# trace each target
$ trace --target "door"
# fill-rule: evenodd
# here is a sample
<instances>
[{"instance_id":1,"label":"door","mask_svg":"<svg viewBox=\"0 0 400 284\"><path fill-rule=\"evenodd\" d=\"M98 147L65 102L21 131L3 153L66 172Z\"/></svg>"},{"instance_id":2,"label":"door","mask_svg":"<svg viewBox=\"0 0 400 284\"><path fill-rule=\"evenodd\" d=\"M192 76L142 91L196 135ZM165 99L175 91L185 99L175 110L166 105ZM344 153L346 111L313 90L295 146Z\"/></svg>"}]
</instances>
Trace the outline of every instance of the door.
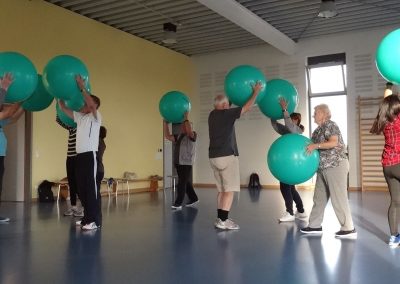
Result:
<instances>
[{"instance_id":1,"label":"door","mask_svg":"<svg viewBox=\"0 0 400 284\"><path fill-rule=\"evenodd\" d=\"M3 181L3 186L2 201L31 201L31 166L30 162L31 160L30 156L31 134L31 113L23 115L17 122L4 126L4 132L7 138L7 151L5 159L5 171Z\"/></svg>"}]
</instances>

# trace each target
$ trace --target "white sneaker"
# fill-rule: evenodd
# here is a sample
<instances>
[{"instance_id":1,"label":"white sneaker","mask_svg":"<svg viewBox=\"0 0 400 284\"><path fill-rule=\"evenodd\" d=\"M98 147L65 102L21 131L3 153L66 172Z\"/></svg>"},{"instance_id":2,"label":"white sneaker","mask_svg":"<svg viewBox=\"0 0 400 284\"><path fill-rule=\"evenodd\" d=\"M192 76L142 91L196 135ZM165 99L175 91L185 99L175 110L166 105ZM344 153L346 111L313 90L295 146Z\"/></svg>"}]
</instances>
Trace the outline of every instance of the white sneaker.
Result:
<instances>
[{"instance_id":1,"label":"white sneaker","mask_svg":"<svg viewBox=\"0 0 400 284\"><path fill-rule=\"evenodd\" d=\"M174 210L181 210L182 208L182 206L181 205L177 206L179 205L173 205L170 207Z\"/></svg>"},{"instance_id":2,"label":"white sneaker","mask_svg":"<svg viewBox=\"0 0 400 284\"><path fill-rule=\"evenodd\" d=\"M82 221L80 220L78 221L76 221L76 226L82 226Z\"/></svg>"},{"instance_id":3,"label":"white sneaker","mask_svg":"<svg viewBox=\"0 0 400 284\"><path fill-rule=\"evenodd\" d=\"M300 212L296 212L295 214L295 218L297 219L301 219L303 220L308 218L308 216L305 212L301 213Z\"/></svg>"},{"instance_id":4,"label":"white sneaker","mask_svg":"<svg viewBox=\"0 0 400 284\"><path fill-rule=\"evenodd\" d=\"M197 205L200 201L199 200L185 204L186 207L193 207Z\"/></svg>"},{"instance_id":5,"label":"white sneaker","mask_svg":"<svg viewBox=\"0 0 400 284\"><path fill-rule=\"evenodd\" d=\"M74 209L73 210L73 216L76 217L84 217L84 212L83 208L76 208Z\"/></svg>"},{"instance_id":6,"label":"white sneaker","mask_svg":"<svg viewBox=\"0 0 400 284\"><path fill-rule=\"evenodd\" d=\"M6 217L1 217L0 215L0 223L6 223L10 222L10 218Z\"/></svg>"},{"instance_id":7,"label":"white sneaker","mask_svg":"<svg viewBox=\"0 0 400 284\"><path fill-rule=\"evenodd\" d=\"M232 219L228 219L223 223L225 223L226 229L231 230L236 230L240 229L239 225L235 223Z\"/></svg>"},{"instance_id":8,"label":"white sneaker","mask_svg":"<svg viewBox=\"0 0 400 284\"><path fill-rule=\"evenodd\" d=\"M389 240L389 247L394 248L395 248L399 247L400 243L400 234L396 234L398 235L392 235Z\"/></svg>"},{"instance_id":9,"label":"white sneaker","mask_svg":"<svg viewBox=\"0 0 400 284\"><path fill-rule=\"evenodd\" d=\"M279 220L279 222L291 222L295 220L295 216L290 214L290 213L286 211L283 215Z\"/></svg>"},{"instance_id":10,"label":"white sneaker","mask_svg":"<svg viewBox=\"0 0 400 284\"><path fill-rule=\"evenodd\" d=\"M93 222L88 224L87 224L83 226L82 227L83 230L93 230L98 229L98 227L95 222Z\"/></svg>"},{"instance_id":11,"label":"white sneaker","mask_svg":"<svg viewBox=\"0 0 400 284\"><path fill-rule=\"evenodd\" d=\"M217 218L217 219L214 225L216 226L214 227L224 230L236 230L240 229L239 225L236 224L233 220L229 219L225 220L227 221L222 221L221 219Z\"/></svg>"}]
</instances>

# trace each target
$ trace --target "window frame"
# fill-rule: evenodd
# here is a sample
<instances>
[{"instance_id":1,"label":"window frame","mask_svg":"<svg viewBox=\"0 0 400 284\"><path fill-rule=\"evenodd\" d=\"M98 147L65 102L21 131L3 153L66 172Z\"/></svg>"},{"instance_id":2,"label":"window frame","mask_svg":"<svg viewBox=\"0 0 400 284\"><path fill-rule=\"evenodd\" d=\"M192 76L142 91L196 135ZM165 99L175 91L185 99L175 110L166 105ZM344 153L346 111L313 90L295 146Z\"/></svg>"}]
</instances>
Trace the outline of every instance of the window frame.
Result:
<instances>
[{"instance_id":1,"label":"window frame","mask_svg":"<svg viewBox=\"0 0 400 284\"><path fill-rule=\"evenodd\" d=\"M306 65L306 72L307 84L308 84L307 88L308 98L309 120L309 134L311 138L312 132L312 126L314 122L313 117L314 112L311 108L311 101L313 98L324 97L341 96L346 95L346 103L348 107L347 84L347 77L346 79L347 71L347 66L345 61L334 61L332 62L327 62L309 65ZM310 72L312 68L328 67L331 66L341 66L342 73L342 77L344 89L343 91L333 92L312 93L311 83L310 76ZM348 140L344 142L348 145ZM346 118L347 125L348 122ZM346 68L346 73L345 71Z\"/></svg>"}]
</instances>

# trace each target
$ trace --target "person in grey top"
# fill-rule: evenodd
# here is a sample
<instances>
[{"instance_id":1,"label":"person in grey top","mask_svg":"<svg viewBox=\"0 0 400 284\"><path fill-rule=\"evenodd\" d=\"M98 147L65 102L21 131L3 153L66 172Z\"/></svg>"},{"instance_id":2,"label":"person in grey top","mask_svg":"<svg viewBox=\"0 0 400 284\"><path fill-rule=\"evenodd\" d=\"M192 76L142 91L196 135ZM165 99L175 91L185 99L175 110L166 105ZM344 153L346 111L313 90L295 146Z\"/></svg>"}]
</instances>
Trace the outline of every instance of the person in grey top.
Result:
<instances>
[{"instance_id":1,"label":"person in grey top","mask_svg":"<svg viewBox=\"0 0 400 284\"><path fill-rule=\"evenodd\" d=\"M319 150L320 159L313 200L314 204L310 215L308 227L301 229L301 232L305 234L322 234L322 229L321 225L323 220L324 211L330 197L335 213L341 226L340 231L336 232L335 237L340 238L357 238L357 233L353 224L347 193L347 177L349 169L349 164L345 150L345 145L339 128L337 124L331 120L331 113L327 104L322 104L315 107L314 118L315 122L318 126L312 134L312 139L313 143L308 145L306 151L310 153L315 150Z\"/></svg>"},{"instance_id":2,"label":"person in grey top","mask_svg":"<svg viewBox=\"0 0 400 284\"><path fill-rule=\"evenodd\" d=\"M281 222L288 222L293 221L296 219L294 218L303 219L307 217L304 209L302 200L299 194L296 189L295 185L291 185L280 182L280 190L285 202L286 211L283 215L279 220ZM288 103L282 98L278 101L282 109L285 124L283 125L279 123L275 120L271 119L271 123L275 131L281 135L292 133L296 133L301 134L304 130L304 126L300 124L301 122L301 113L293 113L289 115L287 109ZM294 214L293 207L293 201L295 202L297 210L297 214Z\"/></svg>"},{"instance_id":3,"label":"person in grey top","mask_svg":"<svg viewBox=\"0 0 400 284\"><path fill-rule=\"evenodd\" d=\"M210 112L208 120L209 132L209 154L210 164L213 170L218 191L217 200L217 218L214 226L220 229L236 230L240 227L232 220L228 218L229 213L233 200L234 192L240 191L240 179L238 153L234 128L235 121L243 114L250 110L254 102L262 87L261 83L257 82L253 87L253 93L249 99L243 107L238 107L230 108L228 98L222 95L218 95L214 101L214 109Z\"/></svg>"},{"instance_id":4,"label":"person in grey top","mask_svg":"<svg viewBox=\"0 0 400 284\"><path fill-rule=\"evenodd\" d=\"M182 205L185 195L187 195L189 199L185 206L195 206L199 201L198 197L194 190L192 178L192 168L195 156L195 148L197 137L197 133L193 131L192 126L188 118L188 112L185 113L184 121L181 125L181 133L178 135L171 135L169 130L168 123L164 121L164 137L174 143L175 143L174 156L174 162L178 176L177 197L171 208L177 210L182 209Z\"/></svg>"}]
</instances>

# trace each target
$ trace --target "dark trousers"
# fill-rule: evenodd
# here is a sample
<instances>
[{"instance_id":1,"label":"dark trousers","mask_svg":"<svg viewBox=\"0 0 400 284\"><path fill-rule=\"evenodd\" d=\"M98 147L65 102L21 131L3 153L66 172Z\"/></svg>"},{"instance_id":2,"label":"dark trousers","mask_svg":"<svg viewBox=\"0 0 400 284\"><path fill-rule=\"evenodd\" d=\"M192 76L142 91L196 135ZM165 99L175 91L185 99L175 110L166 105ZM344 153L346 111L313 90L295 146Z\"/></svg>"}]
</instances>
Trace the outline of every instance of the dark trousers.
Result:
<instances>
[{"instance_id":1,"label":"dark trousers","mask_svg":"<svg viewBox=\"0 0 400 284\"><path fill-rule=\"evenodd\" d=\"M66 165L67 177L69 186L70 196L70 202L72 206L76 206L77 201L77 197L79 197L78 192L77 186L76 169L76 156L70 156L72 157L67 157L66 161Z\"/></svg>"},{"instance_id":2,"label":"dark trousers","mask_svg":"<svg viewBox=\"0 0 400 284\"><path fill-rule=\"evenodd\" d=\"M0 156L0 200L1 202L1 197L3 186L3 178L5 169L4 165L4 161L5 157L4 156Z\"/></svg>"},{"instance_id":3,"label":"dark trousers","mask_svg":"<svg viewBox=\"0 0 400 284\"><path fill-rule=\"evenodd\" d=\"M182 204L185 196L186 193L189 199L189 202L194 202L198 200L198 198L194 190L192 182L192 166L190 165L175 165L177 171L178 179L177 193L177 197L175 201L175 205L179 205L178 206Z\"/></svg>"},{"instance_id":4,"label":"dark trousers","mask_svg":"<svg viewBox=\"0 0 400 284\"><path fill-rule=\"evenodd\" d=\"M280 189L285 202L286 210L286 211L292 215L294 214L293 209L293 201L295 202L296 206L297 209L299 213L303 213L304 211L303 203L301 198L294 185L289 185L284 183L280 183Z\"/></svg>"},{"instance_id":5,"label":"dark trousers","mask_svg":"<svg viewBox=\"0 0 400 284\"><path fill-rule=\"evenodd\" d=\"M81 153L76 156L76 170L77 186L81 202L84 208L84 216L82 220L82 224L88 224L94 222L99 226L101 223L101 208L99 205L101 204L100 197L100 189L97 185L97 167L96 152L84 152L86 153Z\"/></svg>"},{"instance_id":6,"label":"dark trousers","mask_svg":"<svg viewBox=\"0 0 400 284\"><path fill-rule=\"evenodd\" d=\"M384 176L388 185L390 195L391 199L390 204L388 211L388 219L391 235L397 235L399 232L398 228L399 224L399 220L398 216L400 212L400 164L391 166L383 167Z\"/></svg>"},{"instance_id":7,"label":"dark trousers","mask_svg":"<svg viewBox=\"0 0 400 284\"><path fill-rule=\"evenodd\" d=\"M100 192L101 186L101 181L103 180L104 176L104 172L99 172L98 170L96 180L96 184L98 189L99 195L98 201L98 205L100 212L100 216L98 225L101 226L102 226L102 216L101 207L102 209L101 196Z\"/></svg>"}]
</instances>

